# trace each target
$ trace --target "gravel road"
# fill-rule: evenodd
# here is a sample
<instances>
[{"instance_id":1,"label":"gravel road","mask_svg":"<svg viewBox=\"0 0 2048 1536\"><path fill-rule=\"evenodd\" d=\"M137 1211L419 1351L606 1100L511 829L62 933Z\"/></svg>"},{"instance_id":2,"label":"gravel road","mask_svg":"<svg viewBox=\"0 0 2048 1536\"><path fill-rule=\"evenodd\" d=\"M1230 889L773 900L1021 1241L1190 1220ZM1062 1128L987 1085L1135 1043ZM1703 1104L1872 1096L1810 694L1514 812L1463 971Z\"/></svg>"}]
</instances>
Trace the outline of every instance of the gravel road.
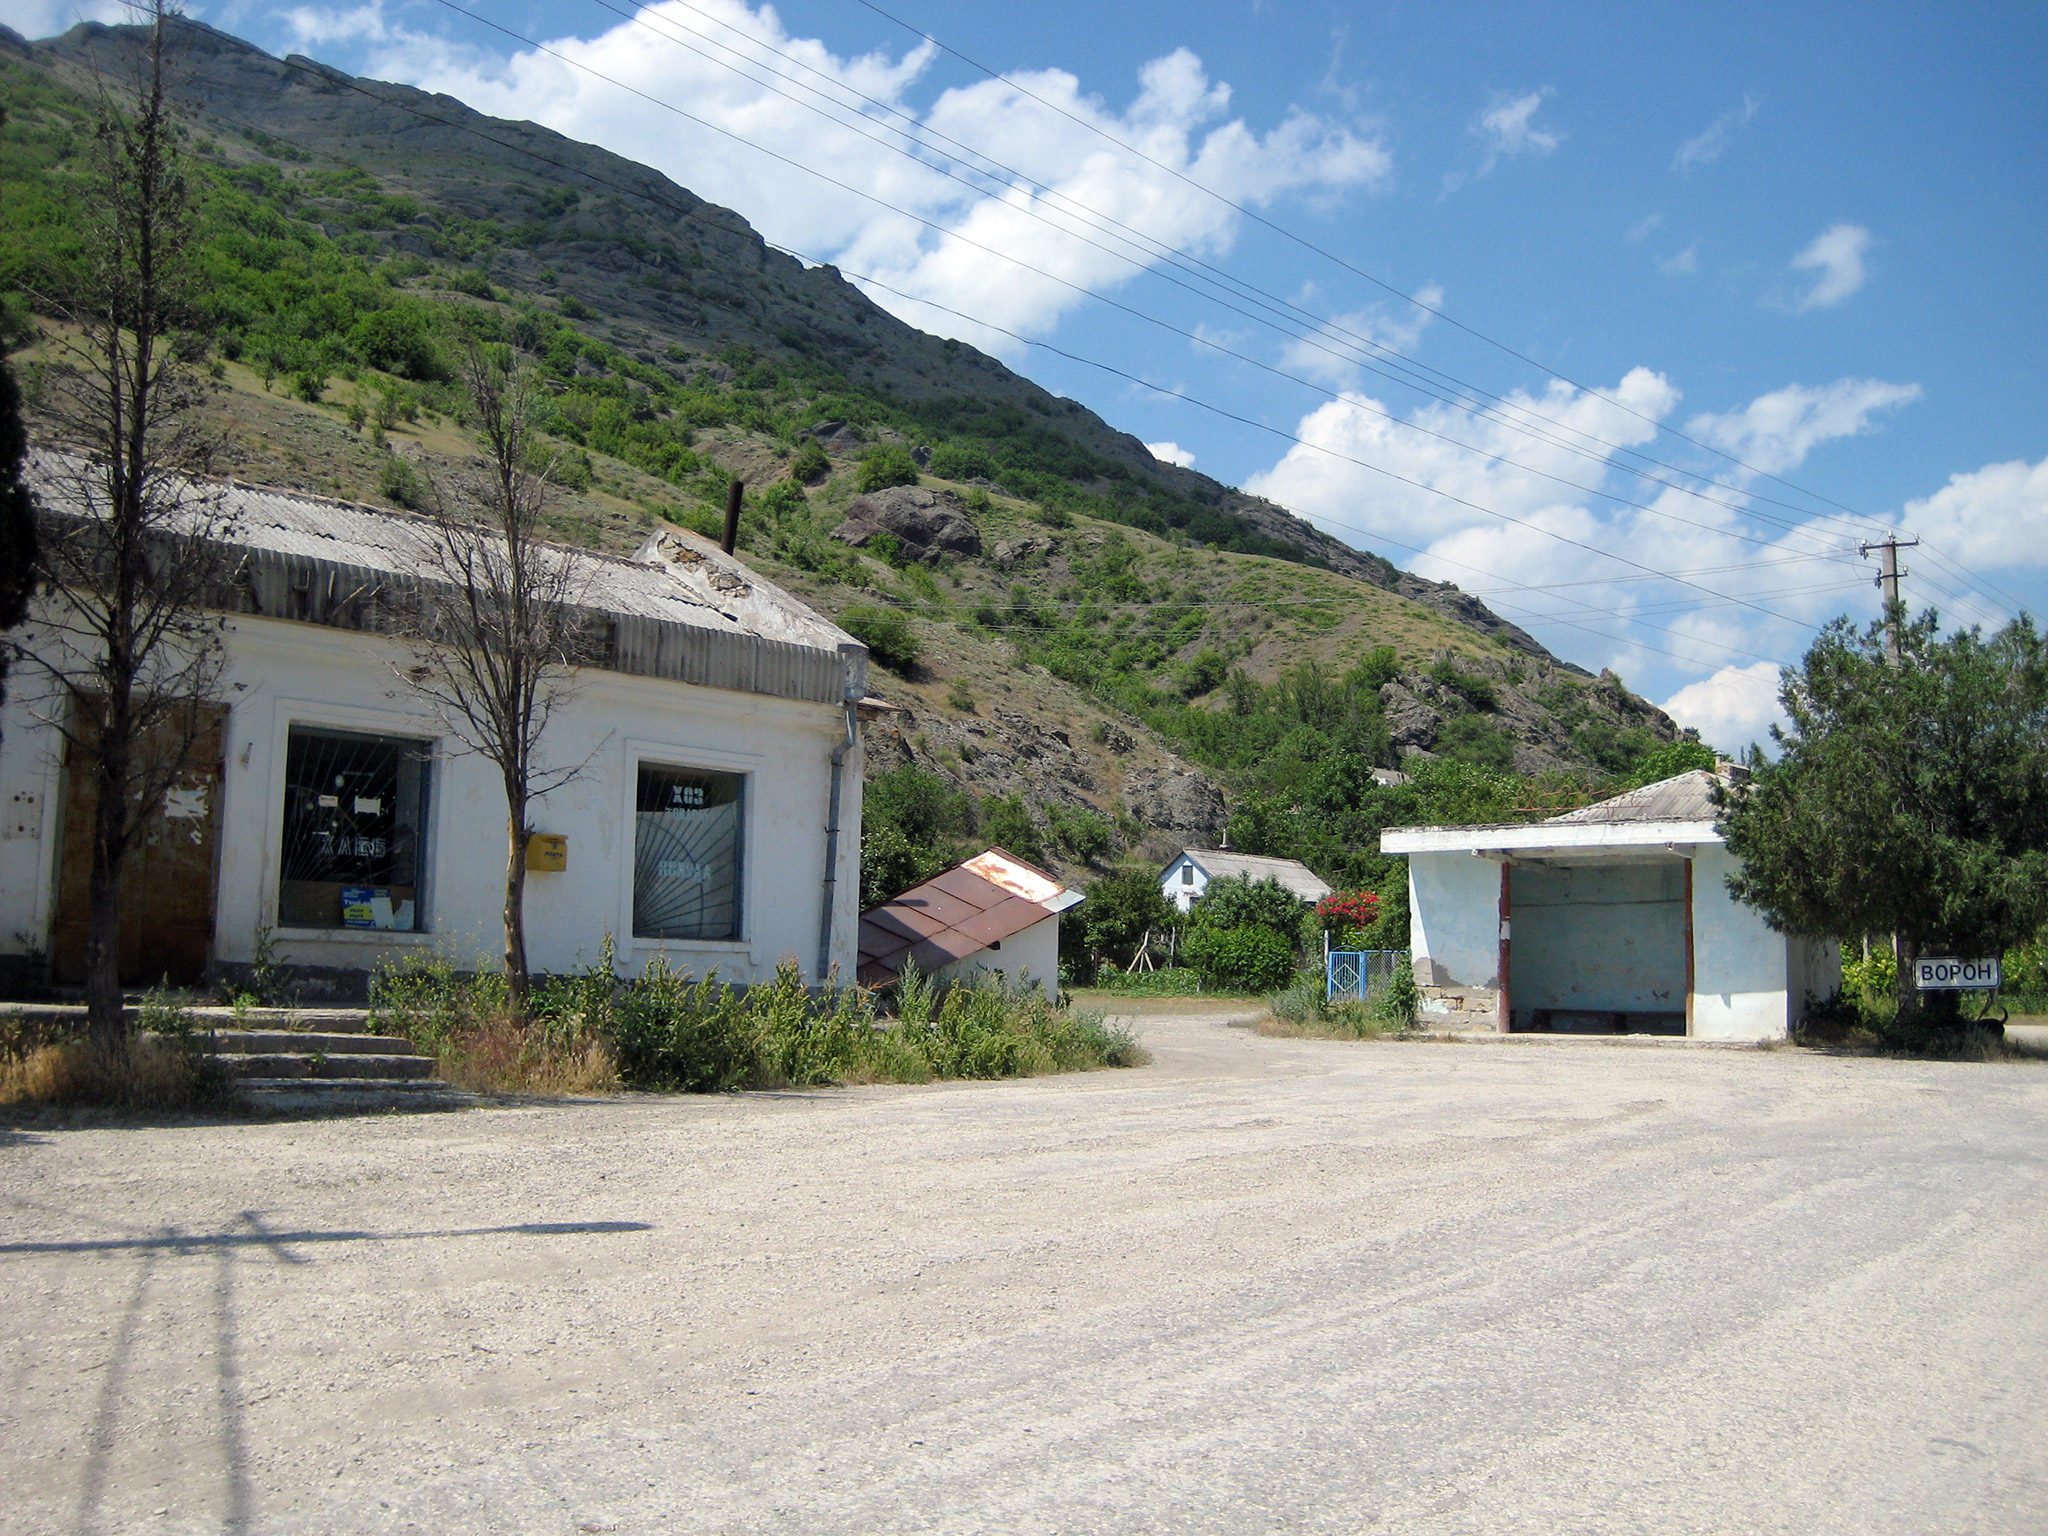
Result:
<instances>
[{"instance_id":1,"label":"gravel road","mask_svg":"<svg viewBox=\"0 0 2048 1536\"><path fill-rule=\"evenodd\" d=\"M1593 1041L1365 1045L1271 1040L1185 1008L1145 1020L1153 1067L1008 1084L596 1102L346 1121L17 1131L0 1137L0 1472L9 1532L749 1532L2032 1533L2048 1532L2048 1063L1935 1064Z\"/></svg>"}]
</instances>

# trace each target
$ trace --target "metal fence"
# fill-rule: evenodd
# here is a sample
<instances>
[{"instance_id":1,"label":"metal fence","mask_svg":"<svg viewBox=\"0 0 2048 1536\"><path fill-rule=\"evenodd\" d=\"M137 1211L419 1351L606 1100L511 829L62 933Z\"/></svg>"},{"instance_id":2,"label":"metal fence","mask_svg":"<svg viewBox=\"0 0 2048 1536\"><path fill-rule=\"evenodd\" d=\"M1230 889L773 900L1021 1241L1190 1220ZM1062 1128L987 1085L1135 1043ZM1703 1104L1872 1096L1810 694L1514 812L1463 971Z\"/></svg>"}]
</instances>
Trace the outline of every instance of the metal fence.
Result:
<instances>
[{"instance_id":1,"label":"metal fence","mask_svg":"<svg viewBox=\"0 0 2048 1536\"><path fill-rule=\"evenodd\" d=\"M1352 1000L1364 1001L1378 988L1385 985L1393 975L1398 964L1407 962L1407 951L1348 951L1332 950L1326 954L1326 996L1329 1001Z\"/></svg>"}]
</instances>

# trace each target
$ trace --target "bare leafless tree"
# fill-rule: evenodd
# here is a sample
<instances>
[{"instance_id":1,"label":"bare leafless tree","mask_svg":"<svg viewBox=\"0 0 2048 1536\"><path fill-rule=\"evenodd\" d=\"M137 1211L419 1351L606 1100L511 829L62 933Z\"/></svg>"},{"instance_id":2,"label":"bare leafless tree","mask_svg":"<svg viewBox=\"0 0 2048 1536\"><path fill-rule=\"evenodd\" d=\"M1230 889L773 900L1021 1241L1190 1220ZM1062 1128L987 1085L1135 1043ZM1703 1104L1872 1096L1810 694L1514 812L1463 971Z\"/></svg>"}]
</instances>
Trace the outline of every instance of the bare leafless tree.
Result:
<instances>
[{"instance_id":1,"label":"bare leafless tree","mask_svg":"<svg viewBox=\"0 0 2048 1536\"><path fill-rule=\"evenodd\" d=\"M471 341L461 363L482 458L455 471L432 475L418 563L419 584L398 625L412 654L400 673L408 686L435 707L460 745L497 768L507 803L508 849L503 908L505 970L514 1003L524 1005L530 983L523 907L533 802L578 776L584 764L549 764L539 750L550 719L572 692L576 671L596 650L585 601L586 567L576 554L541 538L555 461L536 428L537 382L506 350Z\"/></svg>"},{"instance_id":2,"label":"bare leafless tree","mask_svg":"<svg viewBox=\"0 0 2048 1536\"><path fill-rule=\"evenodd\" d=\"M196 223L165 82L166 32L174 17L163 0L139 8L151 28L141 61L127 87L103 86L91 150L92 182L83 210L83 260L67 292L45 297L63 322L57 356L44 377L44 409L57 440L77 452L45 472L39 570L49 598L12 648L47 685L37 710L61 732L74 761L86 766L93 796L86 975L90 1029L101 1044L117 1043L126 1033L120 977L121 876L131 850L191 762L222 680L224 620L218 605L232 559L232 526L218 492L190 477L207 467L213 439L192 413L206 387L189 364L207 349L192 260Z\"/></svg>"}]
</instances>

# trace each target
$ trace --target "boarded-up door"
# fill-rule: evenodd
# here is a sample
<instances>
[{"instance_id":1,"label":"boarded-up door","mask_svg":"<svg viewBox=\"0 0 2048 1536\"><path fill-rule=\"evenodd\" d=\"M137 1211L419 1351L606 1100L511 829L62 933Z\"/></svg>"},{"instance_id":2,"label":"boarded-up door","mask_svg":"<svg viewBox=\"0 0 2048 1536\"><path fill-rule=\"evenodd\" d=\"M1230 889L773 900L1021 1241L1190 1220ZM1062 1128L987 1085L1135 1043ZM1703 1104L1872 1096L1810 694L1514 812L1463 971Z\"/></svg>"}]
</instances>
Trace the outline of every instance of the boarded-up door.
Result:
<instances>
[{"instance_id":1,"label":"boarded-up door","mask_svg":"<svg viewBox=\"0 0 2048 1536\"><path fill-rule=\"evenodd\" d=\"M205 982L213 934L225 707L201 703L187 770L159 804L129 855L122 883L119 977L124 986L195 986ZM83 982L88 931L91 833L96 797L89 754L73 746L67 751L64 775L64 814L51 952L53 974L60 983ZM161 742L148 742L143 750L160 750Z\"/></svg>"}]
</instances>

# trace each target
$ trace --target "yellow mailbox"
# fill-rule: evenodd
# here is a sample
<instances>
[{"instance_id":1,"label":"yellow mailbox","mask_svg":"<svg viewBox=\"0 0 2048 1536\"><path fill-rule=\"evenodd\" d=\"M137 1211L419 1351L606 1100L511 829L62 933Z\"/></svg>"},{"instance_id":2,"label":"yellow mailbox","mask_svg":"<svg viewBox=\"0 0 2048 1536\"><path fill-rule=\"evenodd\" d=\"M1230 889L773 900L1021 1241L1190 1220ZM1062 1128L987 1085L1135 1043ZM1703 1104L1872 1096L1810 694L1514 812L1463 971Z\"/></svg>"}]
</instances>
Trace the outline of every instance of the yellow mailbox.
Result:
<instances>
[{"instance_id":1,"label":"yellow mailbox","mask_svg":"<svg viewBox=\"0 0 2048 1536\"><path fill-rule=\"evenodd\" d=\"M568 856L568 839L567 835L535 833L529 840L526 857L526 866L529 872L566 872Z\"/></svg>"}]
</instances>

